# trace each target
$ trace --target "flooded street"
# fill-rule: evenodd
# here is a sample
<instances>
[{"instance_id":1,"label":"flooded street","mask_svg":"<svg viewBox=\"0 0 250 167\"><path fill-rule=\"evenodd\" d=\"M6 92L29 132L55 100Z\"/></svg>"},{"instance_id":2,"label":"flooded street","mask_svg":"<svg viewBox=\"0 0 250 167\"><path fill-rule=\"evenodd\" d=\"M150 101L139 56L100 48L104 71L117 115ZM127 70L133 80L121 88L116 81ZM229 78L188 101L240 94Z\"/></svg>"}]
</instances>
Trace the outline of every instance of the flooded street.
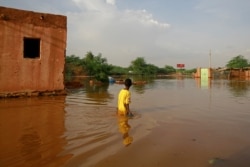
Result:
<instances>
[{"instance_id":1,"label":"flooded street","mask_svg":"<svg viewBox=\"0 0 250 167\"><path fill-rule=\"evenodd\" d=\"M117 93L125 86L117 84L112 84L104 86L91 86L87 84L82 88L70 90L68 96L22 98L0 99L0 166L16 167L27 166L34 167L45 166L58 167L62 166L71 167L130 167L206 167L212 166L231 167L248 167L250 163L250 80L222 80L201 81L197 79L173 79L150 79L146 85L133 85L130 90L132 95L132 101L130 107L135 116L129 119L116 117Z\"/></svg>"}]
</instances>

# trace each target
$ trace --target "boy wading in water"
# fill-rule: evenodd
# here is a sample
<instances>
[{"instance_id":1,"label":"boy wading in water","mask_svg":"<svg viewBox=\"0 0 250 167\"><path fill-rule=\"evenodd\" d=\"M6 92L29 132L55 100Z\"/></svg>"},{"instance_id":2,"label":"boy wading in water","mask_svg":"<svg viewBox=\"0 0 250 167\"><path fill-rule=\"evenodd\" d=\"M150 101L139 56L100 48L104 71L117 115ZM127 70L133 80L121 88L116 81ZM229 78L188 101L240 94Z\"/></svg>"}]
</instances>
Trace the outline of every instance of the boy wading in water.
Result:
<instances>
[{"instance_id":1,"label":"boy wading in water","mask_svg":"<svg viewBox=\"0 0 250 167\"><path fill-rule=\"evenodd\" d=\"M118 96L118 115L123 116L133 116L133 115L130 110L129 105L131 102L131 95L129 91L129 89L132 84L132 83L131 79L126 79L125 82L125 88L121 89Z\"/></svg>"}]
</instances>

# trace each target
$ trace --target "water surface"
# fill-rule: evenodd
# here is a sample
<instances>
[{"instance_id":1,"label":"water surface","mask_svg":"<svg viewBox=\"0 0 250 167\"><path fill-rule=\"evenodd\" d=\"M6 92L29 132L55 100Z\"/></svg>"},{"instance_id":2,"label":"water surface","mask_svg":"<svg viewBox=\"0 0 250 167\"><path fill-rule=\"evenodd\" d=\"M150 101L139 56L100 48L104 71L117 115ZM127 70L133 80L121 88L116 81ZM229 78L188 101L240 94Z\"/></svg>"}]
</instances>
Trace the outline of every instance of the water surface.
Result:
<instances>
[{"instance_id":1,"label":"water surface","mask_svg":"<svg viewBox=\"0 0 250 167\"><path fill-rule=\"evenodd\" d=\"M130 107L135 115L133 119L120 118L115 115L118 91L124 87L118 84L100 86L84 84L83 88L70 90L67 96L25 98L9 99L0 99L0 166L94 166L98 167L125 166L158 166L191 167L221 166L248 166L250 162L250 82L246 80L213 80L201 81L197 79L168 79L149 79L146 85L135 85L131 87L132 101Z\"/></svg>"}]
</instances>

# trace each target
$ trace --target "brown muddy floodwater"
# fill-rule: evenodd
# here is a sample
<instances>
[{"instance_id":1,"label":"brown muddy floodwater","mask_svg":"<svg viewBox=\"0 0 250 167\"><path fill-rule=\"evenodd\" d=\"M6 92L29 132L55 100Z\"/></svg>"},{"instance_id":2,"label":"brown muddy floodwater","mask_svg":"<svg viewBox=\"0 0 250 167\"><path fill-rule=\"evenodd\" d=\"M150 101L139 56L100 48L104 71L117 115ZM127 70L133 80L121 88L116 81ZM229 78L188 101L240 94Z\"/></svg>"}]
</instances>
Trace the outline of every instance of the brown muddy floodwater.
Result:
<instances>
[{"instance_id":1,"label":"brown muddy floodwater","mask_svg":"<svg viewBox=\"0 0 250 167\"><path fill-rule=\"evenodd\" d=\"M207 167L211 166L232 167L249 167L250 163L250 81L224 80L201 81L193 79L152 79L145 85L135 85L131 87L132 101L130 107L135 115L133 119L119 118L115 115L118 91L124 86L116 84L104 86L94 86L86 85L80 89L71 90L67 96L6 99L0 99L0 167L59 167L63 166L70 167L169 167Z\"/></svg>"}]
</instances>

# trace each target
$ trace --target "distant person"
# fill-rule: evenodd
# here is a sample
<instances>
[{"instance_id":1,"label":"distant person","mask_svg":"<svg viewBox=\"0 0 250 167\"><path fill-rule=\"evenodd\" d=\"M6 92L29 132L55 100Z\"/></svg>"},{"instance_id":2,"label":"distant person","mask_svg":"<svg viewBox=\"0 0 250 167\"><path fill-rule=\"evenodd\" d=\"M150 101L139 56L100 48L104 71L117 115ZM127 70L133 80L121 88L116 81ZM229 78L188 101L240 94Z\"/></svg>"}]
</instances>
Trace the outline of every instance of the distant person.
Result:
<instances>
[{"instance_id":1,"label":"distant person","mask_svg":"<svg viewBox=\"0 0 250 167\"><path fill-rule=\"evenodd\" d=\"M125 83L125 88L121 89L118 96L118 115L121 116L129 116L129 117L133 116L133 115L130 110L129 105L131 102L131 94L129 90L130 86L131 88L132 83L131 79L126 79L124 85Z\"/></svg>"}]
</instances>

